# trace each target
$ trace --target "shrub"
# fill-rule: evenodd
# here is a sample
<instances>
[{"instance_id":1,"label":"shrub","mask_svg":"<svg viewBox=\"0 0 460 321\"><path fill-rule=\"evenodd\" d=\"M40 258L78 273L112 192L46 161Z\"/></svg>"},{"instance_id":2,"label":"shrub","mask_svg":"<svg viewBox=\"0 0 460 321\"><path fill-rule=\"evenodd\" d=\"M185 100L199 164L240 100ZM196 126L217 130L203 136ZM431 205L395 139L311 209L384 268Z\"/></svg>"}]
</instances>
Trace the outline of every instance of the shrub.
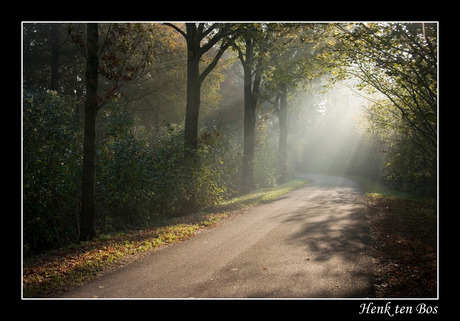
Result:
<instances>
[{"instance_id":1,"label":"shrub","mask_svg":"<svg viewBox=\"0 0 460 321\"><path fill-rule=\"evenodd\" d=\"M23 241L25 253L41 251L63 244L75 239L78 235L77 224L77 219L80 182L80 170L82 162L82 140L78 125L78 118L75 113L76 107L75 102L64 98L52 91L25 91L23 98L23 227L24 237Z\"/></svg>"}]
</instances>

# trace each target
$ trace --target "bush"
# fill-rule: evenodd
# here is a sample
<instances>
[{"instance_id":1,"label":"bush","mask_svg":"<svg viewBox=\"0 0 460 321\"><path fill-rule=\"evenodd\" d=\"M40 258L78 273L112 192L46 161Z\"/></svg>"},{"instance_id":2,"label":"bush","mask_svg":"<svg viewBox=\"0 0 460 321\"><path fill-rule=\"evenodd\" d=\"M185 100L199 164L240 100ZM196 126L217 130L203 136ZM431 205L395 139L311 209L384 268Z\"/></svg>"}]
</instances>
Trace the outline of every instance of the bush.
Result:
<instances>
[{"instance_id":1,"label":"bush","mask_svg":"<svg viewBox=\"0 0 460 321\"><path fill-rule=\"evenodd\" d=\"M436 155L431 155L428 153L422 154L420 151L408 137L403 137L396 141L390 153L388 161L386 164L385 173L387 181L392 187L400 191L417 194L424 197L429 197L436 198L437 182L436 167L429 164L436 164Z\"/></svg>"},{"instance_id":2,"label":"bush","mask_svg":"<svg viewBox=\"0 0 460 321\"><path fill-rule=\"evenodd\" d=\"M277 185L280 176L278 172L278 147L276 134L267 129L264 124L259 124L257 134L257 139L254 158L254 175L257 187L259 188L272 187Z\"/></svg>"},{"instance_id":3,"label":"bush","mask_svg":"<svg viewBox=\"0 0 460 321\"><path fill-rule=\"evenodd\" d=\"M29 92L25 91L23 98L23 225L24 237L23 241L25 253L41 251L67 243L78 236L77 223L78 205L81 177L80 171L82 164L82 138L78 126L78 118L75 113L76 107L75 102L64 98L52 91L39 91Z\"/></svg>"},{"instance_id":4,"label":"bush","mask_svg":"<svg viewBox=\"0 0 460 321\"><path fill-rule=\"evenodd\" d=\"M146 141L135 138L132 132L122 128L123 133L118 133L107 137L103 146L99 149L98 158L96 189L96 199L98 220L97 225L101 232L106 232L136 226L148 225L150 210L148 206L152 193L149 179L153 161Z\"/></svg>"},{"instance_id":5,"label":"bush","mask_svg":"<svg viewBox=\"0 0 460 321\"><path fill-rule=\"evenodd\" d=\"M108 121L104 130L104 141L98 153L97 187L98 225L101 232L106 232L151 224L168 217L186 214L221 201L225 197L234 194L237 188L236 182L239 174L239 166L235 166L238 155L230 148L231 144L221 136L220 132L203 132L200 136L196 160L184 157L184 131L182 126L167 125L162 128L155 138L148 138L146 134L139 138L133 132L130 117L120 116ZM121 125L114 129L113 123Z\"/></svg>"},{"instance_id":6,"label":"bush","mask_svg":"<svg viewBox=\"0 0 460 321\"><path fill-rule=\"evenodd\" d=\"M199 138L199 146L196 159L184 157L184 136L183 127L167 125L162 131L156 141L154 147L155 152L154 157L152 175L152 186L154 186L153 203L156 213L162 216L177 215L199 209L216 203L235 192L237 176L239 172L239 166L235 166L235 154L230 154L234 151L228 148L232 145L218 132L202 132Z\"/></svg>"}]
</instances>

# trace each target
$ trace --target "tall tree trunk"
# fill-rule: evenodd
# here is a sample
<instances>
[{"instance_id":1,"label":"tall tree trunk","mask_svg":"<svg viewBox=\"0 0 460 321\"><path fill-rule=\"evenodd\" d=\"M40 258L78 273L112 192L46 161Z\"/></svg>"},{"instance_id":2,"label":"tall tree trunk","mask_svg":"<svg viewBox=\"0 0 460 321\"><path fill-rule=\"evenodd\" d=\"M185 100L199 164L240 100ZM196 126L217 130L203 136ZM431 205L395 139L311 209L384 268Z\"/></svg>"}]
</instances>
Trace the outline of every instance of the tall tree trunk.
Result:
<instances>
[{"instance_id":1,"label":"tall tree trunk","mask_svg":"<svg viewBox=\"0 0 460 321\"><path fill-rule=\"evenodd\" d=\"M279 166L280 182L286 181L287 177L287 135L288 131L287 122L287 89L285 84L282 84L281 87L280 103L279 114L279 124L280 128L279 145Z\"/></svg>"},{"instance_id":2,"label":"tall tree trunk","mask_svg":"<svg viewBox=\"0 0 460 321\"><path fill-rule=\"evenodd\" d=\"M189 49L187 71L187 100L186 107L185 130L185 151L186 155L190 156L198 149L198 126L200 103L200 94L201 86L199 74L199 59Z\"/></svg>"},{"instance_id":3,"label":"tall tree trunk","mask_svg":"<svg viewBox=\"0 0 460 321\"><path fill-rule=\"evenodd\" d=\"M95 224L95 172L96 142L96 120L98 108L98 37L98 23L87 23L87 60L85 77L86 81L86 97L85 104L83 162L82 190L81 197L82 202L80 220L81 218L79 241L85 241L96 237Z\"/></svg>"},{"instance_id":4,"label":"tall tree trunk","mask_svg":"<svg viewBox=\"0 0 460 321\"><path fill-rule=\"evenodd\" d=\"M239 56L243 66L244 74L244 141L242 179L243 184L242 188L243 192L248 192L255 189L254 168L255 141L256 135L256 110L259 94L262 75L261 63L254 64L254 45L253 40L248 37L246 40L246 47L245 60L243 54L239 51Z\"/></svg>"},{"instance_id":5,"label":"tall tree trunk","mask_svg":"<svg viewBox=\"0 0 460 321\"><path fill-rule=\"evenodd\" d=\"M252 81L252 69L248 66L244 66L244 142L243 157L242 180L243 184L242 186L243 192L249 192L255 188L254 173L254 162L255 140L256 111L253 104Z\"/></svg>"},{"instance_id":6,"label":"tall tree trunk","mask_svg":"<svg viewBox=\"0 0 460 321\"><path fill-rule=\"evenodd\" d=\"M59 53L60 55L59 37L58 32L59 24L51 24L50 35L51 57L51 71L50 84L49 89L58 91L59 85L58 87L59 80Z\"/></svg>"},{"instance_id":7,"label":"tall tree trunk","mask_svg":"<svg viewBox=\"0 0 460 321\"><path fill-rule=\"evenodd\" d=\"M200 96L201 84L210 72L214 69L222 55L232 42L230 41L222 43L214 58L200 74L200 58L220 41L231 34L231 24L223 26L220 24L213 24L207 27L205 23L185 23L186 33L174 24L166 23L169 26L181 34L185 39L187 43L187 97L185 127L185 156L193 156L198 147L198 126L200 103ZM205 38L208 42L202 43ZM214 35L210 36L211 32Z\"/></svg>"},{"instance_id":8,"label":"tall tree trunk","mask_svg":"<svg viewBox=\"0 0 460 321\"><path fill-rule=\"evenodd\" d=\"M200 64L201 50L200 45L201 39L196 23L187 23L186 28L187 32L186 36L187 46L187 94L185 126L184 133L185 137L185 157L192 157L195 153L198 147L198 121L200 105L200 94L201 86L199 64Z\"/></svg>"}]
</instances>

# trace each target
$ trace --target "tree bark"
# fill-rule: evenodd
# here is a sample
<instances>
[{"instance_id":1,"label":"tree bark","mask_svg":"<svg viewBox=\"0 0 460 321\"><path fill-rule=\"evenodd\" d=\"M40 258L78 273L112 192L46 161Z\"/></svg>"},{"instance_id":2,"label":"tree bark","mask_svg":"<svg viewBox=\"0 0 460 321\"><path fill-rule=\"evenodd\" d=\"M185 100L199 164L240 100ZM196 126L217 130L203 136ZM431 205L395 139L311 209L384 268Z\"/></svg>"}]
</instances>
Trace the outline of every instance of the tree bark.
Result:
<instances>
[{"instance_id":1,"label":"tree bark","mask_svg":"<svg viewBox=\"0 0 460 321\"><path fill-rule=\"evenodd\" d=\"M254 47L253 42L250 38L246 38L246 52L244 56L240 50L239 57L242 63L244 72L244 139L242 181L242 191L245 193L255 189L254 168L255 141L256 135L256 110L260 88L262 73L260 64L254 64L253 53Z\"/></svg>"},{"instance_id":2,"label":"tree bark","mask_svg":"<svg viewBox=\"0 0 460 321\"><path fill-rule=\"evenodd\" d=\"M198 125L200 104L201 86L199 71L199 58L197 52L190 48L189 48L188 52L187 75L187 98L186 107L185 130L184 134L185 136L185 153L190 156L192 154L198 149Z\"/></svg>"},{"instance_id":3,"label":"tree bark","mask_svg":"<svg viewBox=\"0 0 460 321\"><path fill-rule=\"evenodd\" d=\"M58 32L59 24L51 24L50 35L51 58L51 71L50 84L49 89L57 91L59 88L58 83L59 85L59 57L60 53L59 38Z\"/></svg>"},{"instance_id":4,"label":"tree bark","mask_svg":"<svg viewBox=\"0 0 460 321\"><path fill-rule=\"evenodd\" d=\"M224 41L211 62L200 74L200 58L222 39L228 36L232 33L230 24L223 26L218 23L212 24L206 29L206 23L186 23L186 33L172 23L165 23L181 34L185 39L187 43L187 99L186 108L185 131L184 135L185 141L185 157L193 156L198 147L198 128L201 88L201 84L210 72L214 69L224 52L230 45L232 41ZM206 43L202 44L202 40L206 38L215 30L218 30Z\"/></svg>"},{"instance_id":5,"label":"tree bark","mask_svg":"<svg viewBox=\"0 0 460 321\"><path fill-rule=\"evenodd\" d=\"M243 192L249 192L255 188L254 173L254 164L255 142L255 135L256 115L253 102L252 89L252 78L250 66L245 66L244 69L244 147L243 151L242 186Z\"/></svg>"},{"instance_id":6,"label":"tree bark","mask_svg":"<svg viewBox=\"0 0 460 321\"><path fill-rule=\"evenodd\" d=\"M280 103L279 114L279 124L280 128L279 145L279 171L280 177L279 179L281 183L287 179L287 135L288 131L287 118L287 88L285 84L282 84L281 87Z\"/></svg>"},{"instance_id":7,"label":"tree bark","mask_svg":"<svg viewBox=\"0 0 460 321\"><path fill-rule=\"evenodd\" d=\"M80 241L86 241L96 237L95 224L95 178L96 170L95 166L96 150L96 122L98 107L98 36L98 23L87 23L87 60L85 77L86 83L86 94L85 107L84 130L83 165L81 204L80 223Z\"/></svg>"}]
</instances>

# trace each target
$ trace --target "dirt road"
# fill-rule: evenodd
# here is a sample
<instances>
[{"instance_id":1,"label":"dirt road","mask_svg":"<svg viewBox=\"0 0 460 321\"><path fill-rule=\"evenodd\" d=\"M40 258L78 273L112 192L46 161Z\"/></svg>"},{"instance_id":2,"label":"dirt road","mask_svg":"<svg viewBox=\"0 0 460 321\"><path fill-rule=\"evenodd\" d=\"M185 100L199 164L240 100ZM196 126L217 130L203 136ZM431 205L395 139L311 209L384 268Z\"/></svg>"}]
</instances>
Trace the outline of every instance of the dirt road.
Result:
<instances>
[{"instance_id":1,"label":"dirt road","mask_svg":"<svg viewBox=\"0 0 460 321\"><path fill-rule=\"evenodd\" d=\"M372 259L370 253L370 232L365 213L364 198L357 184L348 178L318 175L305 175L313 181L307 186L289 193L277 200L251 209L219 227L204 232L184 242L153 253L88 284L64 294L65 298L293 298L367 297L371 295L372 281Z\"/></svg>"}]
</instances>

